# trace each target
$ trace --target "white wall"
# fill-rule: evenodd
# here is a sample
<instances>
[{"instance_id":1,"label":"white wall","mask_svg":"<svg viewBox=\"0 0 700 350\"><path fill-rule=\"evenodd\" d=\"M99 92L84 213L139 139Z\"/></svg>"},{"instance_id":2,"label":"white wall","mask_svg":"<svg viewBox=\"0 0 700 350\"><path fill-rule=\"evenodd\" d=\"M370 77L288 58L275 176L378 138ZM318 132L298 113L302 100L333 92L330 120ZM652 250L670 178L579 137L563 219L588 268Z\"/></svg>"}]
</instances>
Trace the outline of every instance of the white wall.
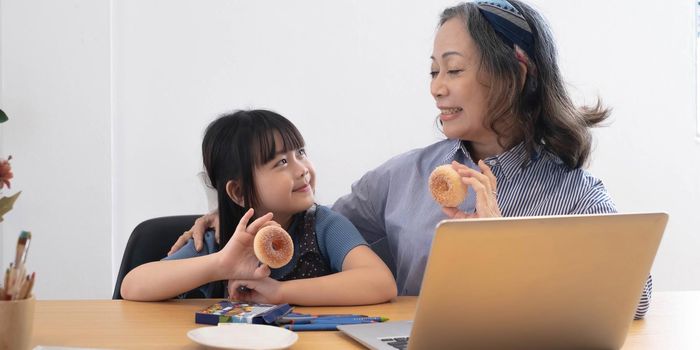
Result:
<instances>
[{"instance_id":1,"label":"white wall","mask_svg":"<svg viewBox=\"0 0 700 350\"><path fill-rule=\"evenodd\" d=\"M110 115L110 20L109 1L1 1L0 6L0 47L1 87L0 104L11 120L2 125L2 150L14 157L12 164L15 176L10 193L22 189L22 194L3 223L3 269L13 259L18 233L23 229L33 233L28 259L29 269L37 271L36 294L38 298L102 298L107 296L111 281L111 260Z\"/></svg>"},{"instance_id":2,"label":"white wall","mask_svg":"<svg viewBox=\"0 0 700 350\"><path fill-rule=\"evenodd\" d=\"M318 200L327 205L349 190L350 184L368 170L399 152L429 144L440 137L434 127L435 108L428 87L429 59L437 16L442 8L455 2L327 2L318 0L294 2L206 1L40 1L0 0L0 105L12 118L0 128L0 150L14 155L15 187L24 193L3 224L3 261L9 261L19 228L34 231L30 262L39 275L38 298L106 298L111 295L112 281L130 232L136 224L151 217L205 212L208 206L197 173L201 170L200 145L203 128L217 115L233 109L255 107L274 109L291 119L303 133L318 171ZM605 181L621 211L667 210L672 216L654 271L657 289L700 289L700 257L693 252L698 243L700 187L700 143L696 140L694 7L691 1L665 2L664 11L629 0L613 2L541 0L534 2L550 20L559 45L563 73L579 100L592 101L598 94L615 109L612 126L596 131L597 146L590 169Z\"/></svg>"}]
</instances>

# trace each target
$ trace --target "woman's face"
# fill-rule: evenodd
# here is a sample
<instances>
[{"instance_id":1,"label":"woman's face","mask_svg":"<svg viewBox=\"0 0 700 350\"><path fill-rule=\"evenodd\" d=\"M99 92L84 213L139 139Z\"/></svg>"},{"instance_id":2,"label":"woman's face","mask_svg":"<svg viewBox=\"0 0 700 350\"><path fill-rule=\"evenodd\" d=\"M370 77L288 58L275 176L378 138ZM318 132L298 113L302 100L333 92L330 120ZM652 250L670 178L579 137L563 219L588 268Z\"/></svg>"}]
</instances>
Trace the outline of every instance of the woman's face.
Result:
<instances>
[{"instance_id":1,"label":"woman's face","mask_svg":"<svg viewBox=\"0 0 700 350\"><path fill-rule=\"evenodd\" d=\"M431 92L440 111L440 119L442 123L444 134L451 139L459 139L477 142L491 142L496 139L495 133L483 127L483 122L487 105L488 87L483 84L487 81L486 73L479 70L480 54L472 38L468 33L461 19L453 18L445 22L439 29L435 38L431 66Z\"/></svg>"}]
</instances>

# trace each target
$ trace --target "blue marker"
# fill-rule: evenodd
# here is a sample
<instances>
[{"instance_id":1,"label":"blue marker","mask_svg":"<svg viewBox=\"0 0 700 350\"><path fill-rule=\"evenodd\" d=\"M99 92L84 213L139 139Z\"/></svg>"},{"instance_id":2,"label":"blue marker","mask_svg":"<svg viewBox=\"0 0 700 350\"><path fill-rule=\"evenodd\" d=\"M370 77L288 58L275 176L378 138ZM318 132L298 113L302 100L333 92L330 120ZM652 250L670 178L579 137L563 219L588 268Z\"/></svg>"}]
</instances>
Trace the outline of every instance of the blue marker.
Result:
<instances>
[{"instance_id":1,"label":"blue marker","mask_svg":"<svg viewBox=\"0 0 700 350\"><path fill-rule=\"evenodd\" d=\"M384 322L388 320L388 318L382 317L333 317L331 318L317 318L316 320L312 320L311 323L326 323L347 324L370 323L380 322Z\"/></svg>"},{"instance_id":2,"label":"blue marker","mask_svg":"<svg viewBox=\"0 0 700 350\"><path fill-rule=\"evenodd\" d=\"M333 331L337 330L338 324L332 323L311 323L307 324L289 324L282 326L288 330L297 331Z\"/></svg>"},{"instance_id":3,"label":"blue marker","mask_svg":"<svg viewBox=\"0 0 700 350\"><path fill-rule=\"evenodd\" d=\"M368 317L364 318L338 318L326 320L315 320L311 322L307 322L287 324L282 327L294 331L314 331L337 330L337 326L347 324L360 324L382 322L388 320L387 318L379 317Z\"/></svg>"},{"instance_id":4,"label":"blue marker","mask_svg":"<svg viewBox=\"0 0 700 350\"><path fill-rule=\"evenodd\" d=\"M324 319L351 318L361 318L368 317L367 315L351 314L337 314L317 315L294 313L290 313L277 320L277 323L285 324L288 323L298 323L296 324L311 323L317 320Z\"/></svg>"}]
</instances>

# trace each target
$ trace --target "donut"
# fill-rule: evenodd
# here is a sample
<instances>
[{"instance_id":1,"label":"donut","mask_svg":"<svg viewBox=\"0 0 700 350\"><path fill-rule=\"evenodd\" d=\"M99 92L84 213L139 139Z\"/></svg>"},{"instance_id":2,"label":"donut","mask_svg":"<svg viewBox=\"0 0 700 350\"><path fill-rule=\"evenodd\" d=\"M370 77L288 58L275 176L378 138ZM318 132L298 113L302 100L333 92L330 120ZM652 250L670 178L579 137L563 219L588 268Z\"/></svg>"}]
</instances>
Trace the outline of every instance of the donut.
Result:
<instances>
[{"instance_id":1,"label":"donut","mask_svg":"<svg viewBox=\"0 0 700 350\"><path fill-rule=\"evenodd\" d=\"M279 268L287 264L292 258L294 250L294 245L290 236L285 230L278 226L265 226L257 232L254 241L254 252L259 261L267 265L271 268Z\"/></svg>"},{"instance_id":2,"label":"donut","mask_svg":"<svg viewBox=\"0 0 700 350\"><path fill-rule=\"evenodd\" d=\"M438 166L431 174L429 178L429 188L432 195L437 203L444 207L456 207L463 202L467 194L467 185L462 182L459 174L449 164L447 165Z\"/></svg>"}]
</instances>

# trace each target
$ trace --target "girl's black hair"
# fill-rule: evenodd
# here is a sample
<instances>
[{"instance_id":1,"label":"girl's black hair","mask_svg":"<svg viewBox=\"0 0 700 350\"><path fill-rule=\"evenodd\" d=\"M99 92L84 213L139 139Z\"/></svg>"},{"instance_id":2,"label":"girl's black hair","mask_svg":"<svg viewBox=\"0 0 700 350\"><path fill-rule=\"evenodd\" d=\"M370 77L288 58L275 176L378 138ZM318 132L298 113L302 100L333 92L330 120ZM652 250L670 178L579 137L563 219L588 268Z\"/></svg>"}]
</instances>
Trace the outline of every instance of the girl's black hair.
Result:
<instances>
[{"instance_id":1,"label":"girl's black hair","mask_svg":"<svg viewBox=\"0 0 700 350\"><path fill-rule=\"evenodd\" d=\"M297 128L288 120L275 112L264 110L242 110L220 116L207 127L202 144L203 163L211 184L217 191L219 214L220 247L224 246L232 236L236 227L244 213L251 207L255 208L260 204L254 176L255 167L263 165L273 159L276 154L275 134L280 134L282 141L282 151L287 152L303 148L305 143ZM242 191L243 206L236 204L229 196L225 188L229 181L237 181Z\"/></svg>"}]
</instances>

